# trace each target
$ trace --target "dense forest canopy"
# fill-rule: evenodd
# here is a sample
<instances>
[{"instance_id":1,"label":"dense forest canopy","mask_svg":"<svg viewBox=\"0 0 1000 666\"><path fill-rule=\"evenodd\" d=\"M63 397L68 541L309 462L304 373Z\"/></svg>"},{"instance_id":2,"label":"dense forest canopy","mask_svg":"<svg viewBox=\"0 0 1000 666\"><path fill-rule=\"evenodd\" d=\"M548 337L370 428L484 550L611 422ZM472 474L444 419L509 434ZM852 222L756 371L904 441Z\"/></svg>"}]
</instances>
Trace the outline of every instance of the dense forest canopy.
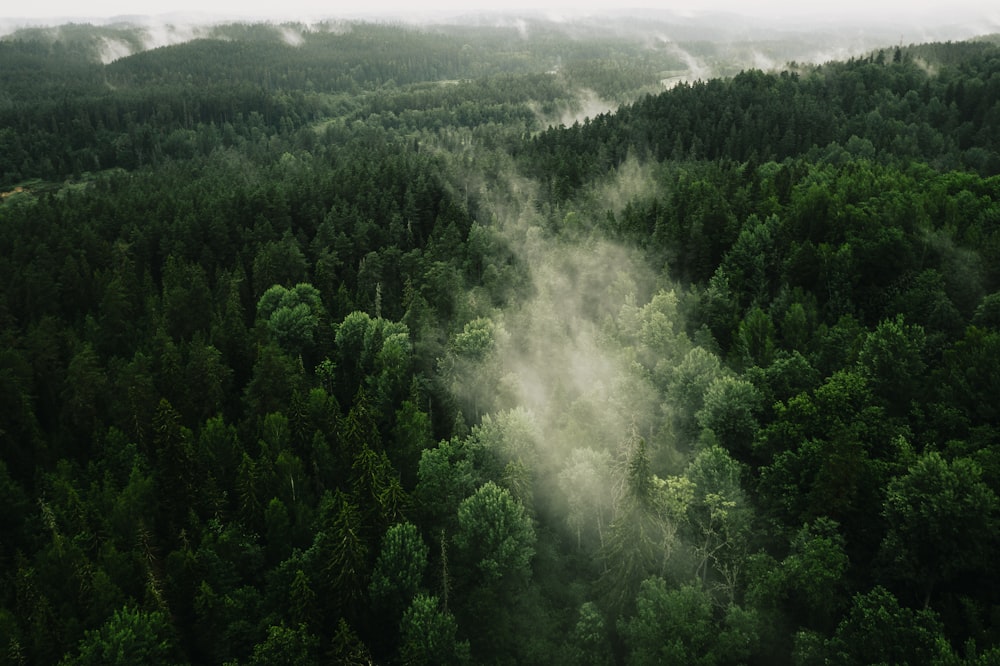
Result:
<instances>
[{"instance_id":1,"label":"dense forest canopy","mask_svg":"<svg viewBox=\"0 0 1000 666\"><path fill-rule=\"evenodd\" d=\"M633 29L622 20L578 25L523 20L502 24L421 26L366 23L220 25L170 33L157 45L146 28L126 24L23 29L0 42L0 664L366 664L990 664L1000 659L1000 409L1000 42L995 38L867 48L841 60L809 63L810 39L785 35L757 44Z\"/></svg>"}]
</instances>

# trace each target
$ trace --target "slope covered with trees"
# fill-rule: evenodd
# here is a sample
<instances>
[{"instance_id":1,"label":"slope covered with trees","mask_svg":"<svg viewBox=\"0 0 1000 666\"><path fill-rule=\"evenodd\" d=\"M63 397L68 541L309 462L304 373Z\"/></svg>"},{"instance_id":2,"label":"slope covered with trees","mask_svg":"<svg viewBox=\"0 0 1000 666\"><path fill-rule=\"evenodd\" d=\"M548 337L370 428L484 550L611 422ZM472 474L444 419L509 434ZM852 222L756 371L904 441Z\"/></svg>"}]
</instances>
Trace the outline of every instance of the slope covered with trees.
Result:
<instances>
[{"instance_id":1,"label":"slope covered with trees","mask_svg":"<svg viewBox=\"0 0 1000 666\"><path fill-rule=\"evenodd\" d=\"M414 29L353 23L290 34L271 26L218 26L197 40L102 63L98 50L109 38L140 48L137 34L76 26L54 41L48 32L26 31L0 40L0 513L0 663L534 663L557 664L992 663L999 656L1000 386L1000 48L992 41L918 45L770 74L755 70L657 91L661 73L685 66L675 51L639 48L631 36L590 31L588 42L553 24ZM620 109L574 122L595 98Z\"/></svg>"}]
</instances>

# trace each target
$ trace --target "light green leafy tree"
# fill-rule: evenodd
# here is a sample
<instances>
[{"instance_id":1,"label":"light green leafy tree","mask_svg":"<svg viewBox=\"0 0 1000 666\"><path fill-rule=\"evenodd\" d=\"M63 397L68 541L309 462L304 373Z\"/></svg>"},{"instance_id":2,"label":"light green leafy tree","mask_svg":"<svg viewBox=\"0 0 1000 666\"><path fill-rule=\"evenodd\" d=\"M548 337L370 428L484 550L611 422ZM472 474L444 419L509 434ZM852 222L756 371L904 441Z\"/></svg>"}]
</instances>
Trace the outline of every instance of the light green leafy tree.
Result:
<instances>
[{"instance_id":1,"label":"light green leafy tree","mask_svg":"<svg viewBox=\"0 0 1000 666\"><path fill-rule=\"evenodd\" d=\"M674 364L691 349L691 344L684 332L683 319L679 311L678 297L674 291L661 290L644 306L638 312L638 360L649 369L660 370L664 364Z\"/></svg>"},{"instance_id":2,"label":"light green leafy tree","mask_svg":"<svg viewBox=\"0 0 1000 666\"><path fill-rule=\"evenodd\" d=\"M474 493L479 476L474 469L466 447L462 440L457 439L441 441L437 447L426 449L422 452L418 468L418 482L414 491L415 507L422 517L421 524L434 528L452 530L457 522L457 513L460 503Z\"/></svg>"},{"instance_id":3,"label":"light green leafy tree","mask_svg":"<svg viewBox=\"0 0 1000 666\"><path fill-rule=\"evenodd\" d=\"M484 477L493 479L509 490L518 501L531 513L534 509L535 471L539 466L539 444L541 437L539 426L533 414L519 406L515 409L484 415L480 424L475 426L466 441L477 468L481 470Z\"/></svg>"},{"instance_id":4,"label":"light green leafy tree","mask_svg":"<svg viewBox=\"0 0 1000 666\"><path fill-rule=\"evenodd\" d=\"M499 349L507 335L504 329L489 318L479 317L465 324L462 331L452 336L445 355L440 361L440 371L449 383L452 394L460 397L460 407L478 421L481 415L492 410L499 392L503 369Z\"/></svg>"},{"instance_id":5,"label":"light green leafy tree","mask_svg":"<svg viewBox=\"0 0 1000 666\"><path fill-rule=\"evenodd\" d=\"M405 664L435 666L448 666L466 664L470 662L469 642L457 639L457 624L453 615L442 607L437 597L420 593L416 595L412 603L403 615L400 630L402 641L400 652L401 661Z\"/></svg>"},{"instance_id":6,"label":"light green leafy tree","mask_svg":"<svg viewBox=\"0 0 1000 666\"><path fill-rule=\"evenodd\" d=\"M534 527L524 508L508 491L492 482L487 482L458 506L458 530L455 535L456 557L466 564L484 584L492 586L526 581L529 576L536 538Z\"/></svg>"},{"instance_id":7,"label":"light green leafy tree","mask_svg":"<svg viewBox=\"0 0 1000 666\"><path fill-rule=\"evenodd\" d=\"M84 638L80 641L78 654L63 660L63 664L106 666L128 666L136 664L164 665L181 663L170 624L167 615L160 611L149 612L129 607L118 609L99 629L85 632Z\"/></svg>"},{"instance_id":8,"label":"light green leafy tree","mask_svg":"<svg viewBox=\"0 0 1000 666\"><path fill-rule=\"evenodd\" d=\"M376 603L387 610L391 617L398 617L410 603L420 587L423 575L427 565L429 549L415 526L407 521L390 526L385 533L369 586L369 593Z\"/></svg>"},{"instance_id":9,"label":"light green leafy tree","mask_svg":"<svg viewBox=\"0 0 1000 666\"><path fill-rule=\"evenodd\" d=\"M776 332L770 314L755 305L741 321L738 327L734 352L743 367L757 366L766 367L772 363L775 357L775 344Z\"/></svg>"},{"instance_id":10,"label":"light green leafy tree","mask_svg":"<svg viewBox=\"0 0 1000 666\"><path fill-rule=\"evenodd\" d=\"M656 376L658 385L663 389L667 397L667 410L679 435L693 439L697 436L698 425L694 415L703 408L705 394L714 381L722 376L721 362L717 356L702 347L694 347L676 364L670 364L662 368L658 365Z\"/></svg>"},{"instance_id":11,"label":"light green leafy tree","mask_svg":"<svg viewBox=\"0 0 1000 666\"><path fill-rule=\"evenodd\" d=\"M759 427L757 415L762 406L760 391L748 381L730 376L722 376L713 381L705 392L703 406L695 415L700 426L713 432L721 445L741 460L749 455L750 447Z\"/></svg>"},{"instance_id":12,"label":"light green leafy tree","mask_svg":"<svg viewBox=\"0 0 1000 666\"><path fill-rule=\"evenodd\" d=\"M320 292L309 283L299 283L290 289L278 284L271 286L259 299L257 307L258 317L265 322L268 330L281 347L287 351L300 354L310 349L314 340L314 335L319 325L324 312Z\"/></svg>"},{"instance_id":13,"label":"light green leafy tree","mask_svg":"<svg viewBox=\"0 0 1000 666\"><path fill-rule=\"evenodd\" d=\"M338 399L345 403L352 398L360 387L364 387L370 394L381 415L402 402L409 387L412 349L408 327L404 323L371 317L365 312L356 311L347 315L336 328L336 354L333 360L336 368L335 389Z\"/></svg>"},{"instance_id":14,"label":"light green leafy tree","mask_svg":"<svg viewBox=\"0 0 1000 666\"><path fill-rule=\"evenodd\" d=\"M687 517L693 532L692 546L696 564L695 575L701 578L703 585L708 585L711 573L715 585L731 603L734 598L751 536L753 515L740 483L740 465L721 447L713 445L701 450L688 467L684 476L695 485L693 499L688 506Z\"/></svg>"},{"instance_id":15,"label":"light green leafy tree","mask_svg":"<svg viewBox=\"0 0 1000 666\"><path fill-rule=\"evenodd\" d=\"M580 607L577 621L574 626L568 648L571 655L573 663L585 666L609 666L614 663L614 659L608 632L605 620L596 604L592 602L585 602Z\"/></svg>"},{"instance_id":16,"label":"light green leafy tree","mask_svg":"<svg viewBox=\"0 0 1000 666\"><path fill-rule=\"evenodd\" d=\"M635 438L630 446L622 488L615 505L615 512L603 553L606 567L601 579L601 584L611 608L619 612L633 601L642 581L652 575L664 575L668 564L679 543L679 534L687 509L693 498L694 484L688 479L681 477L660 478L652 473L645 443L641 438Z\"/></svg>"}]
</instances>

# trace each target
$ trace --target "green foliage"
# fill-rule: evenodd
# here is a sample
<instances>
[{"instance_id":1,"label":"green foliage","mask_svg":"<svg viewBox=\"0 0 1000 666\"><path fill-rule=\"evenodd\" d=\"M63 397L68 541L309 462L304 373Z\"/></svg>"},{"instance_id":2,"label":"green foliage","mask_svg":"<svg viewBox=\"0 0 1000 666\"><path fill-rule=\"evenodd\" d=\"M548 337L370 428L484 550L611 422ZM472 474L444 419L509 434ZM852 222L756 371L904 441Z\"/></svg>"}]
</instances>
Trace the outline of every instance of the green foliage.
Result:
<instances>
[{"instance_id":1,"label":"green foliage","mask_svg":"<svg viewBox=\"0 0 1000 666\"><path fill-rule=\"evenodd\" d=\"M451 339L451 347L456 354L471 361L481 361L494 350L496 342L496 335L495 326L492 321L486 318L479 318L466 324L462 332Z\"/></svg>"},{"instance_id":2,"label":"green foliage","mask_svg":"<svg viewBox=\"0 0 1000 666\"><path fill-rule=\"evenodd\" d=\"M1000 376L997 372L997 352L1000 348L1000 332L973 326L966 329L964 337L945 350L942 362L935 375L937 382L937 391L946 402L965 415L970 426L996 424L1000 415L994 401L978 399L980 396L991 395L996 388Z\"/></svg>"},{"instance_id":3,"label":"green foliage","mask_svg":"<svg viewBox=\"0 0 1000 666\"><path fill-rule=\"evenodd\" d=\"M672 409L671 416L680 432L693 439L697 434L697 422L695 415L703 408L705 394L709 387L722 373L722 366L719 357L702 347L698 346L688 351L678 364L665 367L665 392L669 398Z\"/></svg>"},{"instance_id":4,"label":"green foliage","mask_svg":"<svg viewBox=\"0 0 1000 666\"><path fill-rule=\"evenodd\" d=\"M419 480L414 494L425 523L438 528L452 525L456 519L459 505L475 492L477 478L467 451L464 445L454 440L450 441L442 440L436 448L424 450L420 459L418 474Z\"/></svg>"},{"instance_id":5,"label":"green foliage","mask_svg":"<svg viewBox=\"0 0 1000 666\"><path fill-rule=\"evenodd\" d=\"M891 415L903 415L908 411L910 400L920 392L922 376L925 368L922 352L925 338L923 329L918 326L907 326L900 315L893 321L884 321L866 337L859 352L858 361L874 392L886 402Z\"/></svg>"},{"instance_id":6,"label":"green foliage","mask_svg":"<svg viewBox=\"0 0 1000 666\"><path fill-rule=\"evenodd\" d=\"M614 663L609 636L605 621L600 611L593 602L585 602L580 607L577 621L573 629L570 646L573 662L590 666L607 666Z\"/></svg>"},{"instance_id":7,"label":"green foliage","mask_svg":"<svg viewBox=\"0 0 1000 666\"><path fill-rule=\"evenodd\" d=\"M685 477L671 477L664 480L652 474L644 440L640 439L632 444L623 493L614 507L614 516L608 539L604 543L602 553L606 564L601 583L609 607L616 613L631 605L643 581L651 575L663 575L671 558L679 544L679 533L683 519L694 496L694 484Z\"/></svg>"},{"instance_id":8,"label":"green foliage","mask_svg":"<svg viewBox=\"0 0 1000 666\"><path fill-rule=\"evenodd\" d=\"M515 586L526 581L529 575L536 537L534 527L524 508L508 491L491 482L487 482L458 506L458 525L454 538L456 549L455 560L468 568L468 574L489 587L506 586Z\"/></svg>"},{"instance_id":9,"label":"green foliage","mask_svg":"<svg viewBox=\"0 0 1000 666\"><path fill-rule=\"evenodd\" d=\"M315 331L319 325L323 314L323 308L319 291L307 283L299 283L289 290L278 284L268 289L261 297L257 305L258 316L267 322L267 327L271 334L281 347L291 352L303 353L311 348Z\"/></svg>"},{"instance_id":10,"label":"green foliage","mask_svg":"<svg viewBox=\"0 0 1000 666\"><path fill-rule=\"evenodd\" d=\"M696 419L701 427L711 431L725 447L741 458L747 455L759 426L756 416L762 407L760 393L753 384L744 380L727 376L716 378L709 386L704 395L702 408L696 412Z\"/></svg>"},{"instance_id":11,"label":"green foliage","mask_svg":"<svg viewBox=\"0 0 1000 666\"><path fill-rule=\"evenodd\" d=\"M837 628L833 637L828 643L829 657L846 664L891 663L932 663L942 659L950 653L950 648L942 636L940 623L933 612L925 610L917 611L900 606L896 598L884 588L877 587L867 593L856 595L850 611Z\"/></svg>"},{"instance_id":12,"label":"green foliage","mask_svg":"<svg viewBox=\"0 0 1000 666\"><path fill-rule=\"evenodd\" d=\"M391 322L381 318L372 318L367 313L356 311L346 316L336 329L336 364L338 381L337 394L347 400L362 386L371 392L379 407L390 405L401 399L408 387L411 361L411 345L407 326L401 322Z\"/></svg>"},{"instance_id":13,"label":"green foliage","mask_svg":"<svg viewBox=\"0 0 1000 666\"><path fill-rule=\"evenodd\" d=\"M781 562L768 564L747 587L748 599L776 622L781 622L781 614L788 613L787 623L803 631L830 634L847 607L846 582L845 578L850 562L845 550L844 539L836 523L828 519L821 518L802 527L792 538L788 555ZM777 641L773 625L771 641ZM798 646L795 650L805 650L804 644ZM758 565L762 558L757 556Z\"/></svg>"},{"instance_id":14,"label":"green foliage","mask_svg":"<svg viewBox=\"0 0 1000 666\"><path fill-rule=\"evenodd\" d=\"M1000 164L997 39L917 45L771 73L745 69L748 45L714 42L719 26L704 27L705 41L662 43L674 26L634 21L424 26L353 23L204 26L195 40L146 51L151 29L127 24L22 28L0 39L0 570L0 662L27 663L988 663L998 651L996 534L1000 510L1000 412ZM785 36L752 46L778 63L816 50L815 37ZM696 60L729 77L670 86Z\"/></svg>"},{"instance_id":15,"label":"green foliage","mask_svg":"<svg viewBox=\"0 0 1000 666\"><path fill-rule=\"evenodd\" d=\"M159 611L148 612L127 607L117 610L98 630L87 631L78 648L78 654L64 662L75 664L106 664L121 665L141 663L161 665L182 663L177 657L177 648L166 614Z\"/></svg>"},{"instance_id":16,"label":"green foliage","mask_svg":"<svg viewBox=\"0 0 1000 666\"><path fill-rule=\"evenodd\" d=\"M635 615L619 621L620 629L627 651L626 664L702 664L707 665L742 661L752 653L756 639L752 618L739 608L731 606L726 611L719 628L716 624L711 597L697 585L685 585L677 589L669 589L662 578L652 577L643 582L637 598Z\"/></svg>"},{"instance_id":17,"label":"green foliage","mask_svg":"<svg viewBox=\"0 0 1000 666\"><path fill-rule=\"evenodd\" d=\"M886 556L891 558L894 572L913 584L922 588L928 602L936 585L952 580L959 574L979 570L985 566L996 546L994 534L1000 514L1000 503L995 492L981 480L981 469L973 460L960 458L949 462L936 452L931 451L919 457L906 473L889 481L883 512L889 527L882 545Z\"/></svg>"},{"instance_id":18,"label":"green foliage","mask_svg":"<svg viewBox=\"0 0 1000 666\"><path fill-rule=\"evenodd\" d=\"M850 563L844 549L844 541L835 522L825 519L817 519L814 523L804 526L796 535L791 544L791 552L782 563L781 572L786 593L795 599L795 603L801 611L802 624L827 629L832 619L836 618L844 602L843 596L844 576Z\"/></svg>"},{"instance_id":19,"label":"green foliage","mask_svg":"<svg viewBox=\"0 0 1000 666\"><path fill-rule=\"evenodd\" d=\"M786 525L804 524L820 517L832 518L847 530L847 542L864 553L861 557L871 557L881 537L881 525L860 517L870 515L871 506L881 504L881 493L892 465L896 465L906 439L904 435L886 419L884 410L876 405L865 378L856 372L840 371L811 393L802 393L788 401L787 405L777 405L775 419L758 440L758 455L773 457L771 462L762 467L759 488L761 498ZM806 483L807 491L790 491Z\"/></svg>"},{"instance_id":20,"label":"green foliage","mask_svg":"<svg viewBox=\"0 0 1000 666\"><path fill-rule=\"evenodd\" d=\"M478 420L482 413L494 410L497 404L496 395L501 393L502 367L500 361L501 347L507 332L488 318L480 317L465 324L462 331L451 337L448 347L448 354L441 360L441 372L449 383L452 394L461 397L459 407L472 415Z\"/></svg>"},{"instance_id":21,"label":"green foliage","mask_svg":"<svg viewBox=\"0 0 1000 666\"><path fill-rule=\"evenodd\" d=\"M418 594L404 614L401 623L402 645L400 651L400 656L403 662L409 664L437 664L448 665L465 664L470 662L468 642L458 640L457 635L457 625L451 613L441 607L437 597Z\"/></svg>"},{"instance_id":22,"label":"green foliage","mask_svg":"<svg viewBox=\"0 0 1000 666\"><path fill-rule=\"evenodd\" d=\"M695 574L707 587L711 576L711 586L731 603L735 598L741 580L740 574L749 548L753 514L742 489L740 465L721 447L711 446L700 451L683 475L695 486L692 500L687 507L687 518L692 541L691 547L695 561Z\"/></svg>"},{"instance_id":23,"label":"green foliage","mask_svg":"<svg viewBox=\"0 0 1000 666\"><path fill-rule=\"evenodd\" d=\"M268 628L267 640L254 646L252 657L248 663L254 666L260 665L303 666L316 663L319 640L306 631L304 626L294 629L273 625Z\"/></svg>"},{"instance_id":24,"label":"green foliage","mask_svg":"<svg viewBox=\"0 0 1000 666\"><path fill-rule=\"evenodd\" d=\"M399 614L414 597L421 586L422 578L427 565L429 549L413 524L406 522L392 525L385 533L369 586L369 593L375 602L388 608L390 617Z\"/></svg>"}]
</instances>

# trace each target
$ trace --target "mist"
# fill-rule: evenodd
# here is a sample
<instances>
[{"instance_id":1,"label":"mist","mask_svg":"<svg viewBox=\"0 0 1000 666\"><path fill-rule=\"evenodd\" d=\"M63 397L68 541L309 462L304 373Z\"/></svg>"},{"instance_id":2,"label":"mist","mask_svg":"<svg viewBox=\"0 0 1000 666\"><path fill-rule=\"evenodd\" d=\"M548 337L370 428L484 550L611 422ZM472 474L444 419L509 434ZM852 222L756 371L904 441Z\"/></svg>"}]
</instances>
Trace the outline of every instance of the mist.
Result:
<instances>
[{"instance_id":1,"label":"mist","mask_svg":"<svg viewBox=\"0 0 1000 666\"><path fill-rule=\"evenodd\" d=\"M969 6L950 7L945 11L928 8L918 11L794 11L736 8L657 9L646 7L624 9L596 6L494 10L482 8L430 7L415 9L376 4L347 12L288 4L279 8L243 6L236 10L212 12L179 9L145 14L117 14L110 10L69 8L64 13L50 7L33 17L29 6L22 18L10 16L0 19L0 38L23 30L35 30L73 23L87 23L113 30L139 29L140 44L130 44L130 40L109 39L101 45L99 59L104 63L136 52L213 36L215 27L231 23L272 23L285 43L296 47L302 43L303 31L337 29L352 21L392 22L418 26L493 26L512 30L521 39L530 42L539 26L571 38L613 37L649 43L677 57L687 70L662 77L665 85L733 74L736 64L765 70L778 69L790 61L818 63L850 57L888 44L959 40L1000 31L1000 10ZM689 46L697 42L713 44L717 54L710 61ZM593 106L589 99L582 105Z\"/></svg>"},{"instance_id":2,"label":"mist","mask_svg":"<svg viewBox=\"0 0 1000 666\"><path fill-rule=\"evenodd\" d=\"M611 100L604 99L594 90L587 88L583 88L576 91L571 102L560 112L557 119L547 116L536 107L535 112L540 124L544 126L560 125L570 126L576 123L580 123L604 113L612 112L618 108L619 104Z\"/></svg>"},{"instance_id":3,"label":"mist","mask_svg":"<svg viewBox=\"0 0 1000 666\"><path fill-rule=\"evenodd\" d=\"M691 352L712 356L689 340L681 307L682 291L653 272L642 251L610 240L598 229L597 219L620 215L627 203L653 195L663 187L654 168L632 156L574 203L554 211L541 204L537 184L517 174L510 160L493 155L487 162L502 165L497 171L472 178L466 161L462 176L474 182L484 231L502 240L529 274L527 295L470 323L454 340L447 360L455 399L472 427L469 441L498 457L508 486L529 509L564 530L568 541L595 554L605 547L609 528L623 500L629 463L641 441L653 463L654 480L668 479L684 471L685 457L695 443L683 439L675 423L693 423L702 392L723 373L717 360L696 385L694 401L672 403L668 387L690 380ZM489 330L489 353L474 358L457 353L480 331Z\"/></svg>"}]
</instances>

